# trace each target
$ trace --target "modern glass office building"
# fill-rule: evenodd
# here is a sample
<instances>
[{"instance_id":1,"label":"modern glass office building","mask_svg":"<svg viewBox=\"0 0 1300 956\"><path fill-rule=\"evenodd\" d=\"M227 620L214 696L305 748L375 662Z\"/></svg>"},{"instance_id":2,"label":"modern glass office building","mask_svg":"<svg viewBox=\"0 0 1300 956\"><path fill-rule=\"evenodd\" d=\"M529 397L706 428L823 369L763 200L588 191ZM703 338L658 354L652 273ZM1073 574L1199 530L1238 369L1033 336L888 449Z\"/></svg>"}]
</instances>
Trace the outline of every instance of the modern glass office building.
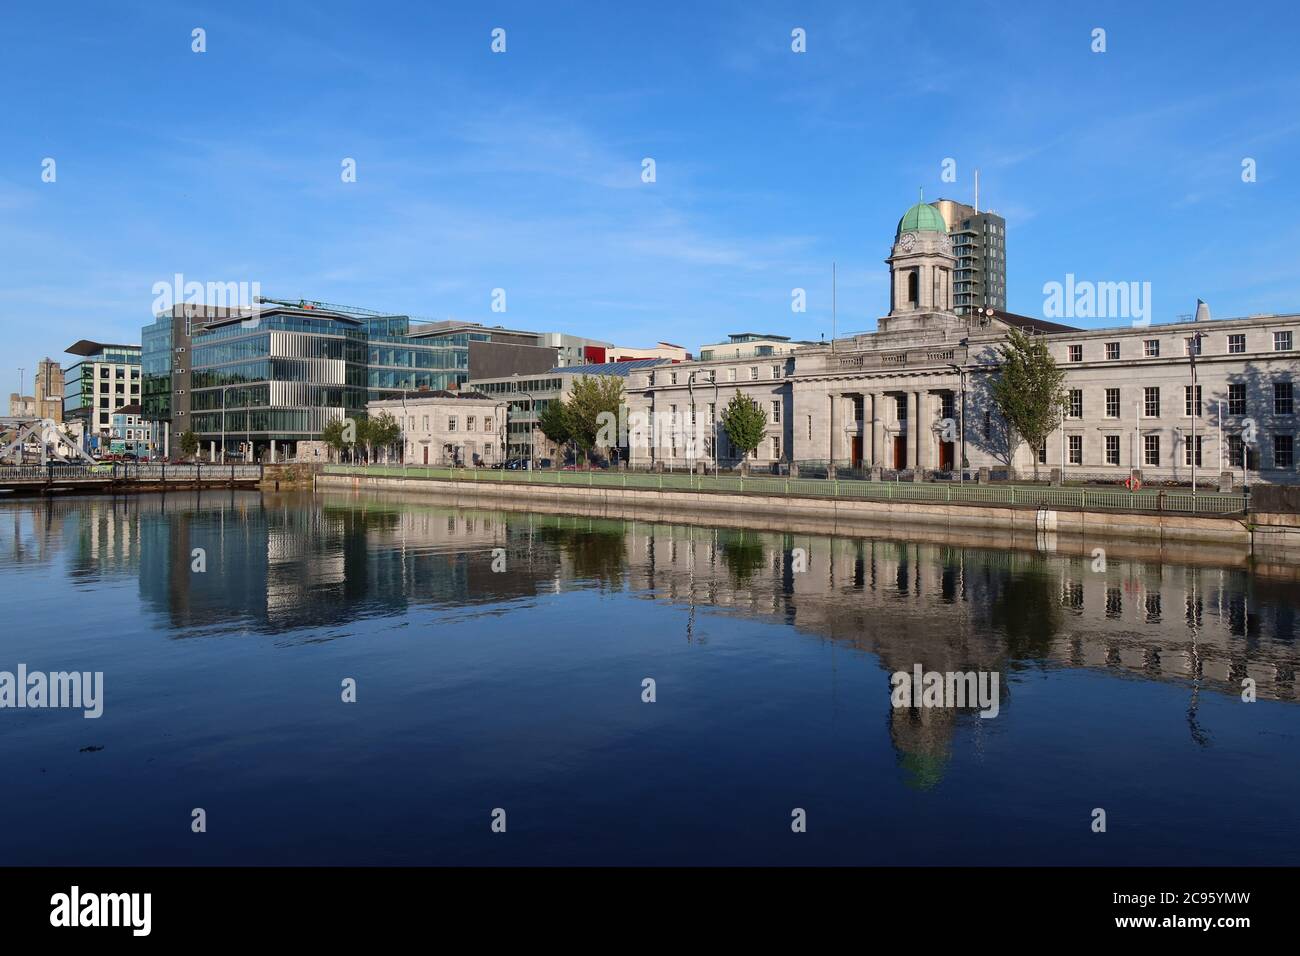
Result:
<instances>
[{"instance_id":1,"label":"modern glass office building","mask_svg":"<svg viewBox=\"0 0 1300 956\"><path fill-rule=\"evenodd\" d=\"M203 443L219 453L252 461L268 453L271 459L293 454L299 441L318 439L330 419L364 417L368 393L368 334L364 319L314 310L275 308L250 316L217 319L194 335L192 359L191 427Z\"/></svg>"},{"instance_id":2,"label":"modern glass office building","mask_svg":"<svg viewBox=\"0 0 1300 956\"><path fill-rule=\"evenodd\" d=\"M141 390L141 347L137 345L111 344L82 340L64 350L69 354L81 357L80 361L64 369L64 420L83 422L89 450L96 450L101 439L107 439L112 430L112 415L120 407L140 401Z\"/></svg>"},{"instance_id":3,"label":"modern glass office building","mask_svg":"<svg viewBox=\"0 0 1300 956\"><path fill-rule=\"evenodd\" d=\"M146 418L180 417L182 406L189 408L189 426L199 437L205 456L221 454L246 460L296 457L299 443L318 440L330 419L364 417L367 402L401 398L404 394L458 389L470 379L472 345L486 366L509 366L520 359L517 350L545 353L547 368L557 360L556 347L542 344L542 334L454 321L413 324L407 315L386 315L304 302L209 319L203 328L193 328L190 391L177 387L177 374L186 364L179 355L177 326L165 316L146 329ZM164 397L163 379L171 372L171 396Z\"/></svg>"}]
</instances>

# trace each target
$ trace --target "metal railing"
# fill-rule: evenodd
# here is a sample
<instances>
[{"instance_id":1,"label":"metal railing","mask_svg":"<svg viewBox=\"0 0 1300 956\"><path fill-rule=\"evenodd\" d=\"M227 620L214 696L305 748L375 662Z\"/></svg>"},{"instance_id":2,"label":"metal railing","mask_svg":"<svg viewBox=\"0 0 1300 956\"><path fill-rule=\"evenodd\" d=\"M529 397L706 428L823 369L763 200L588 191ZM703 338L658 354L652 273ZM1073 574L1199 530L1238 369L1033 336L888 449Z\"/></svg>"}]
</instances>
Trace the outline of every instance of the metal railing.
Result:
<instances>
[{"instance_id":1,"label":"metal railing","mask_svg":"<svg viewBox=\"0 0 1300 956\"><path fill-rule=\"evenodd\" d=\"M87 483L147 483L249 481L261 480L263 474L262 466L257 464L194 464L105 463L89 465L82 464L74 465L54 464L42 465L0 466L0 483L16 484Z\"/></svg>"},{"instance_id":2,"label":"metal railing","mask_svg":"<svg viewBox=\"0 0 1300 956\"><path fill-rule=\"evenodd\" d=\"M1250 501L1246 495L1159 489L1136 490L1034 485L936 483L818 479L769 476L746 477L610 471L520 471L423 467L326 465L325 474L365 477L398 477L498 483L740 493L847 499L1061 508L1094 511L1155 512L1220 515L1244 514Z\"/></svg>"}]
</instances>

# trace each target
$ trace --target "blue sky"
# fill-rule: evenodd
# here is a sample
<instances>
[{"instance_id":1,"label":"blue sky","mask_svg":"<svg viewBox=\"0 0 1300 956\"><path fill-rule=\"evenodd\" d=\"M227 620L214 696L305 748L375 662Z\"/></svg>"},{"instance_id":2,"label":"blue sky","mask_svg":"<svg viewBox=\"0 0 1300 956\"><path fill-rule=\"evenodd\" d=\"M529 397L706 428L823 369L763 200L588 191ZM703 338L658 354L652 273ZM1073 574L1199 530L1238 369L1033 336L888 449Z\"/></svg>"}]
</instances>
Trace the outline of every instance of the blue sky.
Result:
<instances>
[{"instance_id":1,"label":"blue sky","mask_svg":"<svg viewBox=\"0 0 1300 956\"><path fill-rule=\"evenodd\" d=\"M543 330L558 329L638 346L665 338L691 348L743 329L814 339L830 332L831 260L838 261L839 330L870 330L888 305L885 258L897 219L918 194L971 200L971 171L981 168L981 202L1008 218L1008 308L1041 316L1045 281L1151 281L1156 322L1191 312L1199 295L1220 316L1300 310L1300 65L1293 3L723 3L147 2L10 5L0 66L6 105L0 152L0 314L7 348L0 389L6 396L40 359L83 337L138 342L160 280L257 281L265 294ZM807 288L808 312L790 312L793 287ZM490 52L492 28L506 29L507 53ZM790 51L792 28L807 30L807 53ZM191 52L192 28L207 30L207 53ZM957 160L957 183L939 181L944 158ZM642 158L656 159L657 182L641 183ZM357 160L357 183L340 181L343 158ZM1257 160L1257 182L1241 182L1242 158ZM1106 29L1106 53L1090 51L1093 27ZM488 308L496 287L508 294L504 316ZM57 182L40 181L44 157L56 159Z\"/></svg>"}]
</instances>

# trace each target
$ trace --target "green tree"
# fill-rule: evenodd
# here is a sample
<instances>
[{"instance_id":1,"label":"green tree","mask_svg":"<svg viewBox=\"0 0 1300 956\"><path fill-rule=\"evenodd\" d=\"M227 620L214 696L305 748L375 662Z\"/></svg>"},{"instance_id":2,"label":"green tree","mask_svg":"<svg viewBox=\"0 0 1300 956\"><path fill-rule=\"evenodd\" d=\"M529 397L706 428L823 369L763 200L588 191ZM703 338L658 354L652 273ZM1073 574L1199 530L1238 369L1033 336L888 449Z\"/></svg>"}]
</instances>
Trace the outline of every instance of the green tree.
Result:
<instances>
[{"instance_id":1,"label":"green tree","mask_svg":"<svg viewBox=\"0 0 1300 956\"><path fill-rule=\"evenodd\" d=\"M1008 465L1013 465L1020 441L1026 441L1033 451L1034 475L1038 474L1038 450L1050 434L1060 426L1067 402L1063 371L1058 368L1048 348L1044 337L1031 335L1019 329L1011 329L1005 343L1000 346L1001 364L992 386L992 399L1013 433L1008 438Z\"/></svg>"},{"instance_id":2,"label":"green tree","mask_svg":"<svg viewBox=\"0 0 1300 956\"><path fill-rule=\"evenodd\" d=\"M538 427L547 438L558 446L570 445L574 448L575 458L575 465L577 461L577 451L569 425L568 412L565 402L561 399L555 399L548 402L538 417Z\"/></svg>"},{"instance_id":3,"label":"green tree","mask_svg":"<svg viewBox=\"0 0 1300 956\"><path fill-rule=\"evenodd\" d=\"M343 451L350 446L355 435L355 428L349 428L350 423L344 420L335 418L328 421L322 433L322 441L341 457Z\"/></svg>"},{"instance_id":4,"label":"green tree","mask_svg":"<svg viewBox=\"0 0 1300 956\"><path fill-rule=\"evenodd\" d=\"M192 459L197 453L199 446L199 440L196 434L191 430L186 430L180 437L180 449L183 457Z\"/></svg>"},{"instance_id":5,"label":"green tree","mask_svg":"<svg viewBox=\"0 0 1300 956\"><path fill-rule=\"evenodd\" d=\"M737 393L732 398L723 411L720 419L730 444L741 452L743 459L756 449L764 437L767 425L766 415L756 401L746 394Z\"/></svg>"},{"instance_id":6,"label":"green tree","mask_svg":"<svg viewBox=\"0 0 1300 956\"><path fill-rule=\"evenodd\" d=\"M565 415L571 439L585 457L588 452L595 451L608 457L609 449L617 445L617 422L624 395L622 378L615 376L584 376L574 382L568 399L565 403Z\"/></svg>"},{"instance_id":7,"label":"green tree","mask_svg":"<svg viewBox=\"0 0 1300 956\"><path fill-rule=\"evenodd\" d=\"M382 411L377 414L358 422L357 432L358 440L365 445L368 463L374 458L374 451L377 447L388 451L401 437L401 427L395 418L388 411Z\"/></svg>"}]
</instances>

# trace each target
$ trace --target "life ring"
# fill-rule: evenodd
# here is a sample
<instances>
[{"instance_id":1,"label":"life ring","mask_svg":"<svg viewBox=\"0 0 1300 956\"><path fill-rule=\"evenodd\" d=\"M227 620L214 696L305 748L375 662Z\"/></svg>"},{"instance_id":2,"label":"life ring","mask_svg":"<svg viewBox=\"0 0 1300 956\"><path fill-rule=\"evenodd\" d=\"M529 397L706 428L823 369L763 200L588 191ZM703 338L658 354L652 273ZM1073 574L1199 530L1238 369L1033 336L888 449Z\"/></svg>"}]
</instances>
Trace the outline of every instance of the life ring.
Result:
<instances>
[{"instance_id":1,"label":"life ring","mask_svg":"<svg viewBox=\"0 0 1300 956\"><path fill-rule=\"evenodd\" d=\"M1132 475L1130 475L1124 482L1125 487L1131 492L1138 490L1142 484L1141 480Z\"/></svg>"}]
</instances>

